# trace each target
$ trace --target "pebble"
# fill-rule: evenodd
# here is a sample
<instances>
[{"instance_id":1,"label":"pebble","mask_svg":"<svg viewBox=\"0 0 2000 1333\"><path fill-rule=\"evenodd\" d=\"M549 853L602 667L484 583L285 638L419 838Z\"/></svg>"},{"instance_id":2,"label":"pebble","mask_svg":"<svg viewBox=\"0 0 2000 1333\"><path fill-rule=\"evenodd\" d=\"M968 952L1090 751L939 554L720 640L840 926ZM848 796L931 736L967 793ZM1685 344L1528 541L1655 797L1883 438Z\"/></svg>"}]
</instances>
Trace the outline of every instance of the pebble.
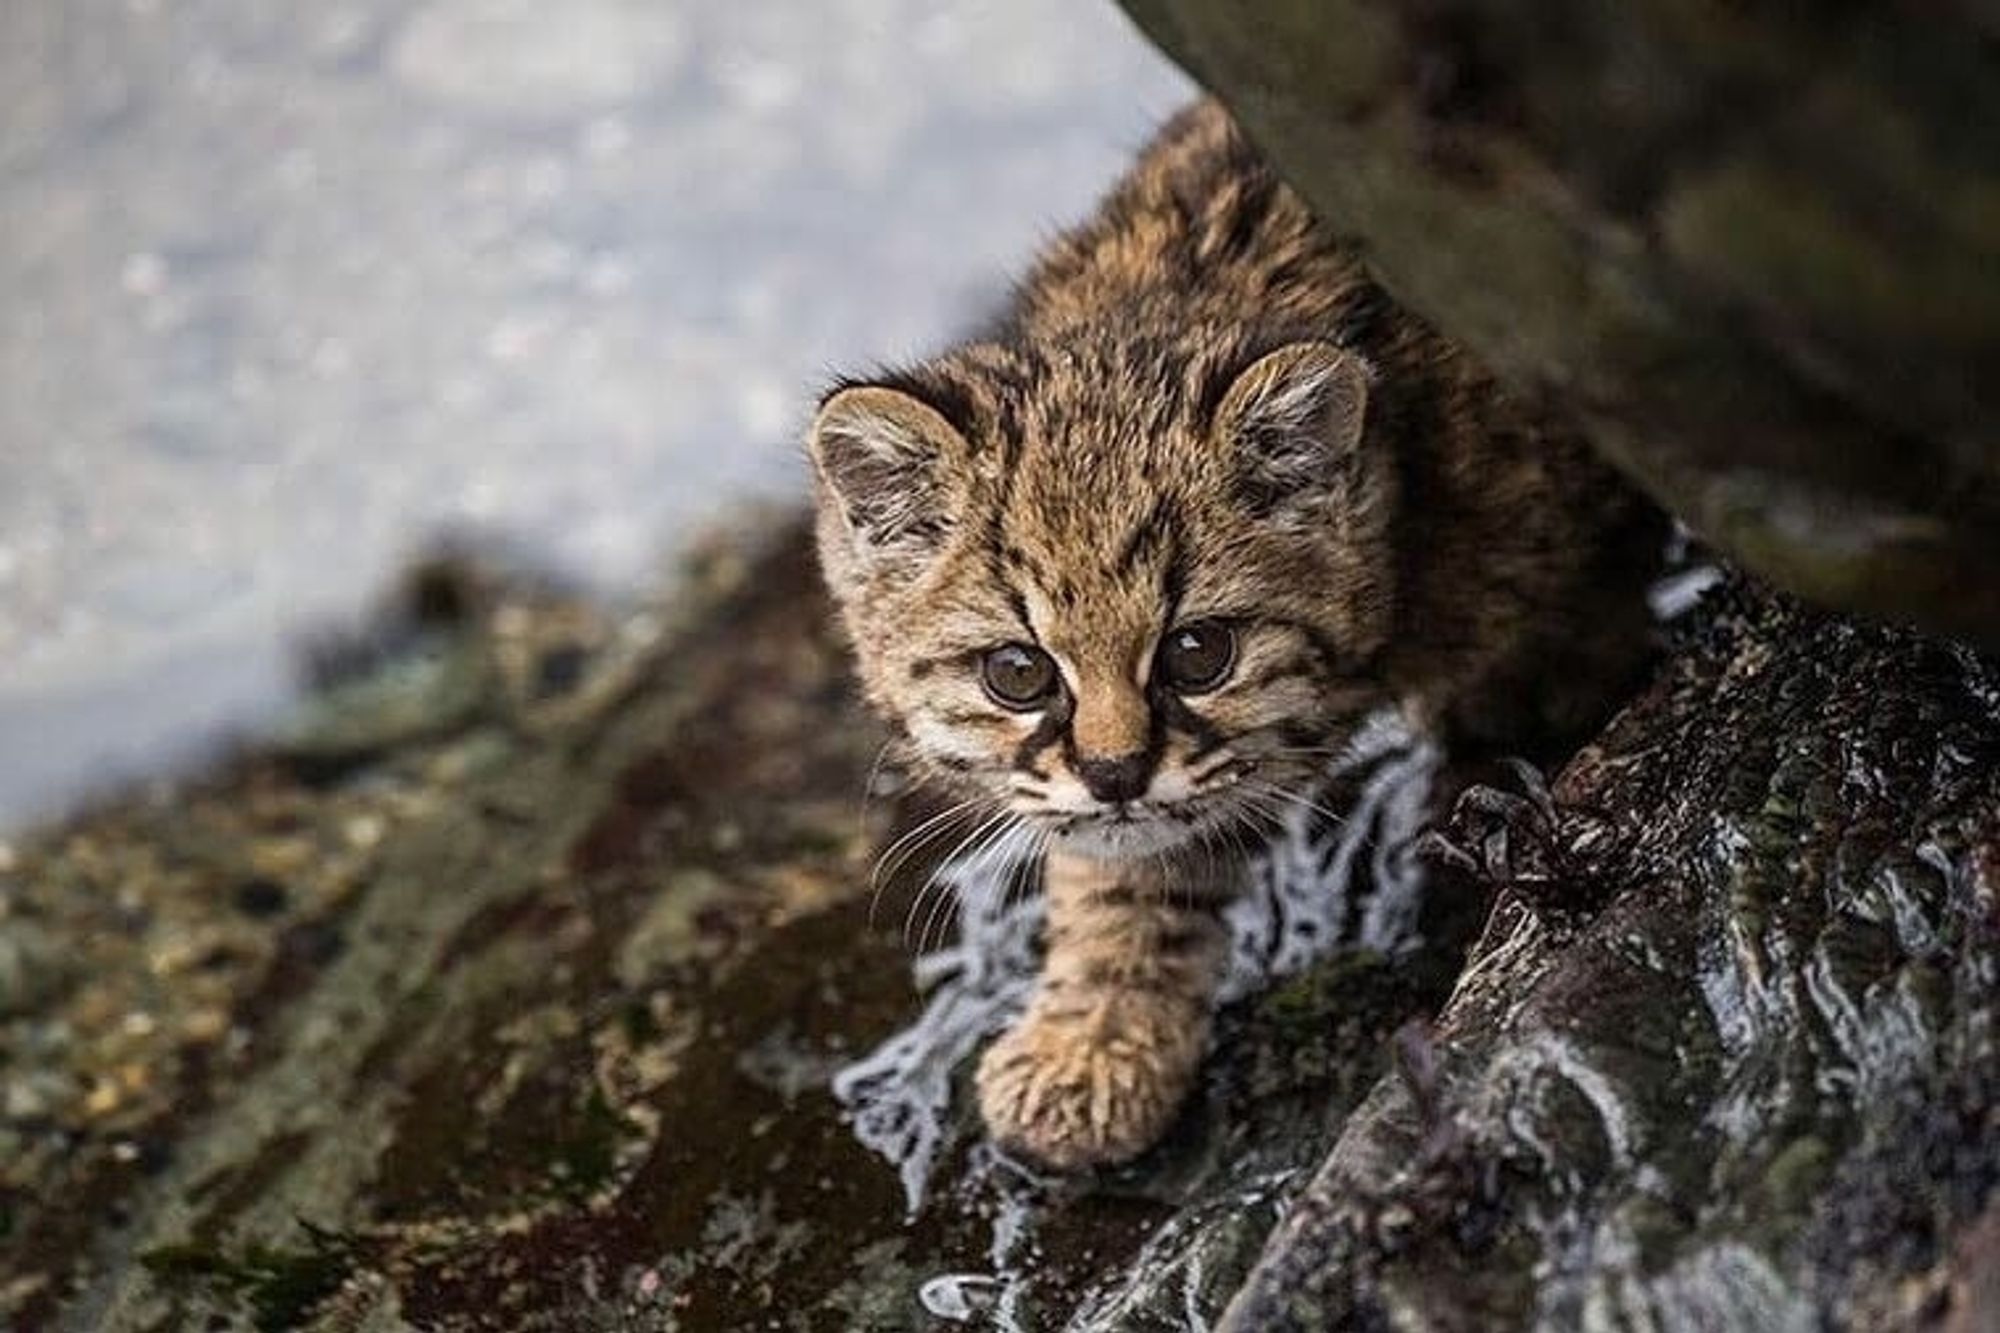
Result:
<instances>
[{"instance_id":1,"label":"pebble","mask_svg":"<svg viewBox=\"0 0 2000 1333\"><path fill-rule=\"evenodd\" d=\"M42 1068L25 1070L0 1083L0 1115L15 1123L50 1118L75 1099L77 1089L73 1079L62 1070Z\"/></svg>"},{"instance_id":2,"label":"pebble","mask_svg":"<svg viewBox=\"0 0 2000 1333\"><path fill-rule=\"evenodd\" d=\"M90 1117L100 1117L108 1115L117 1109L124 1100L124 1091L115 1080L100 1078L94 1082L83 1101L83 1109Z\"/></svg>"},{"instance_id":3,"label":"pebble","mask_svg":"<svg viewBox=\"0 0 2000 1333\"><path fill-rule=\"evenodd\" d=\"M0 935L0 1016L19 1014L34 1009L59 992L69 979L69 966L48 931L32 921L10 920Z\"/></svg>"},{"instance_id":4,"label":"pebble","mask_svg":"<svg viewBox=\"0 0 2000 1333\"><path fill-rule=\"evenodd\" d=\"M250 855L251 866L258 877L274 880L282 880L302 872L313 861L316 850L310 839L299 836L263 840L253 845Z\"/></svg>"},{"instance_id":5,"label":"pebble","mask_svg":"<svg viewBox=\"0 0 2000 1333\"><path fill-rule=\"evenodd\" d=\"M267 919L283 912L289 904L289 894L282 883L264 876L255 876L239 883L234 890L233 898L236 908L245 915L255 919Z\"/></svg>"},{"instance_id":6,"label":"pebble","mask_svg":"<svg viewBox=\"0 0 2000 1333\"><path fill-rule=\"evenodd\" d=\"M960 1323L970 1321L976 1314L993 1308L997 1301L1001 1284L996 1277L984 1274L950 1274L933 1277L919 1287L918 1298L925 1311L934 1317Z\"/></svg>"},{"instance_id":7,"label":"pebble","mask_svg":"<svg viewBox=\"0 0 2000 1333\"><path fill-rule=\"evenodd\" d=\"M370 849L379 844L386 830L384 819L375 815L361 815L348 820L343 827L343 834L350 845L358 849Z\"/></svg>"},{"instance_id":8,"label":"pebble","mask_svg":"<svg viewBox=\"0 0 2000 1333\"><path fill-rule=\"evenodd\" d=\"M196 1010L183 1019L180 1026L181 1033L189 1041L199 1044L209 1044L218 1040L228 1031L230 1022L228 1013L224 1009L210 1007Z\"/></svg>"}]
</instances>

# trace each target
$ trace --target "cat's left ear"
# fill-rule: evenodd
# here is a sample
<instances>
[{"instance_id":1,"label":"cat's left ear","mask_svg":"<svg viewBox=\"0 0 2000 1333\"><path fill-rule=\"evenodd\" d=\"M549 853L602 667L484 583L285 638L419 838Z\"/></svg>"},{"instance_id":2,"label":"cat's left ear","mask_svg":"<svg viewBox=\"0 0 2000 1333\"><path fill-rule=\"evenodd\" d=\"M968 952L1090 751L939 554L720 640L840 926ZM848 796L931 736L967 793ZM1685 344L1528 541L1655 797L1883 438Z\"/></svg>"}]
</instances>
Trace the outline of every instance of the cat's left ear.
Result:
<instances>
[{"instance_id":1,"label":"cat's left ear","mask_svg":"<svg viewBox=\"0 0 2000 1333\"><path fill-rule=\"evenodd\" d=\"M820 509L845 532L852 554L870 565L915 563L941 546L952 529L953 478L969 450L964 437L936 408L903 390L877 385L855 385L838 390L823 403L811 427L809 447L818 480Z\"/></svg>"},{"instance_id":2,"label":"cat's left ear","mask_svg":"<svg viewBox=\"0 0 2000 1333\"><path fill-rule=\"evenodd\" d=\"M1239 373L1221 400L1214 424L1219 437L1235 451L1244 498L1261 513L1299 502L1309 502L1340 493L1355 481L1372 375L1367 363L1356 354L1324 341L1301 341L1266 354Z\"/></svg>"}]
</instances>

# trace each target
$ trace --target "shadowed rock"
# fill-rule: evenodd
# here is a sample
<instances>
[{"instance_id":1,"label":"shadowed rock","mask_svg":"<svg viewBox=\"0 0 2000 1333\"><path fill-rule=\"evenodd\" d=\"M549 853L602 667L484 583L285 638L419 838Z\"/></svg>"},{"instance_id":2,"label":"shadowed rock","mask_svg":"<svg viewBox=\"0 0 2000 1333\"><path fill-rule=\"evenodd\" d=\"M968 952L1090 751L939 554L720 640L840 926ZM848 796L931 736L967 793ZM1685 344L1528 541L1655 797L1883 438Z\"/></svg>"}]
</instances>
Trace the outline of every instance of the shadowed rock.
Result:
<instances>
[{"instance_id":1,"label":"shadowed rock","mask_svg":"<svg viewBox=\"0 0 2000 1333\"><path fill-rule=\"evenodd\" d=\"M1681 518L1752 570L1825 604L2000 645L2000 322L2000 51L1991 20L1961 6L1732 7L1569 0L1526 6L1485 1L1124 0L1144 30L1233 107L1282 169L1407 304L1482 357L1518 389L1575 415L1598 446Z\"/></svg>"},{"instance_id":2,"label":"shadowed rock","mask_svg":"<svg viewBox=\"0 0 2000 1333\"><path fill-rule=\"evenodd\" d=\"M859 1145L827 1087L833 1073L906 1021L916 1005L900 923L943 849L925 845L871 903L870 865L927 807L862 796L883 738L857 707L801 527L789 526L696 563L671 601L616 619L536 585L441 566L414 577L400 607L362 637L323 643L312 658L319 691L286 735L197 782L127 797L1 851L0 1051L0 1321L11 1329L298 1328L739 1328L783 1312L789 1327L836 1330L924 1328L926 1284L1006 1306L1033 1327L1085 1309L1084 1327L1119 1328L1143 1310L1217 1312L1383 1062L1387 1034L1441 1002L1467 938L1461 927L1393 967L1371 955L1336 957L1222 1016L1224 1039L1195 1106L1166 1146L1088 1189L1022 1180L981 1151L963 1098L945 1126L945 1161L913 1218L894 1169Z\"/></svg>"},{"instance_id":3,"label":"shadowed rock","mask_svg":"<svg viewBox=\"0 0 2000 1333\"><path fill-rule=\"evenodd\" d=\"M1432 1036L1424 1077L1384 1079L1349 1119L1324 1168L1291 1211L1225 1323L1225 1328L1643 1326L1745 1329L1974 1325L2000 1312L1961 1277L1963 1257L1989 1244L2000 1138L2000 714L2000 669L1967 653L1818 615L1760 593L1727 597L1658 683L1562 772L1547 800L1500 800L1464 812L1460 833L1501 885L1501 899Z\"/></svg>"},{"instance_id":4,"label":"shadowed rock","mask_svg":"<svg viewBox=\"0 0 2000 1333\"><path fill-rule=\"evenodd\" d=\"M1803 1318L1980 1320L1993 1233L1996 884L2000 884L2000 672L1968 653L1806 612L1746 590L1714 607L1659 682L1543 793L1468 795L1432 893L1424 949L1395 958L1340 954L1225 1011L1196 1105L1154 1154L1085 1183L1024 1181L982 1149L960 1096L927 1201L910 1218L896 1171L858 1146L827 1087L834 1073L913 1014L907 947L894 936L937 851L889 882L871 927L870 863L928 807L860 798L881 738L855 706L800 528L698 564L672 602L617 620L518 581L474 580L441 602L436 572L414 583L412 615L318 659L324 692L300 729L194 785L127 798L5 851L0 896L10 940L65 960L10 991L0 1018L0 1312L20 1330L191 1326L644 1329L746 1327L778 1311L799 1329L914 1329L954 1302L1029 1326L1111 1331L1232 1315L1240 1329L1386 1318L1394 1327L1458 1329L1642 1309L1749 1330ZM1452 982L1492 886L1503 893L1471 971Z\"/></svg>"}]
</instances>

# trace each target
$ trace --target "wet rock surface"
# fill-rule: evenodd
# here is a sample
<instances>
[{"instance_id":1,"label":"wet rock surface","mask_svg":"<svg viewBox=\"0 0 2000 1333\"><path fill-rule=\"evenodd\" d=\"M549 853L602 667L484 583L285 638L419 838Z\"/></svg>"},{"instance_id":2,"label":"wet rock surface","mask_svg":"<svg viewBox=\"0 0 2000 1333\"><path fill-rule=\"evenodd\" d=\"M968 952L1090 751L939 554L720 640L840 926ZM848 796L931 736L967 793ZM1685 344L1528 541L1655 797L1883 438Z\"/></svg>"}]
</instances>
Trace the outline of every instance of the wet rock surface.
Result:
<instances>
[{"instance_id":1,"label":"wet rock surface","mask_svg":"<svg viewBox=\"0 0 2000 1333\"><path fill-rule=\"evenodd\" d=\"M659 606L611 618L537 583L443 565L414 575L392 615L315 653L316 706L292 732L196 785L133 795L6 850L0 897L12 953L0 961L0 1312L17 1329L450 1328L653 1329L1173 1328L1361 1325L1430 1328L1694 1320L1706 1327L1982 1326L1997 1180L1993 947L2000 830L2000 673L1970 654L1805 613L1744 588L1708 608L1655 686L1541 792L1531 774L1500 774L1462 799L1436 854L1424 948L1397 958L1341 952L1227 1009L1199 1097L1167 1143L1134 1166L1087 1181L1036 1181L989 1153L958 1099L941 1168L914 1214L893 1168L861 1147L829 1089L834 1076L917 1010L905 918L934 867L915 863L870 894L873 862L927 807L872 771L883 738L856 708L799 527L788 525L761 544L705 554Z\"/></svg>"},{"instance_id":2,"label":"wet rock surface","mask_svg":"<svg viewBox=\"0 0 2000 1333\"><path fill-rule=\"evenodd\" d=\"M1499 903L1435 1030L1426 1079L1381 1082L1349 1120L1326 1165L1289 1215L1223 1326L1230 1328L1700 1327L1754 1329L1994 1326L2000 1307L1965 1281L1966 1258L1988 1244L2000 1156L2000 670L1969 653L1803 611L1741 587L1704 611L1705 626L1652 688L1565 769L1550 791L1463 808L1459 848L1500 886Z\"/></svg>"},{"instance_id":3,"label":"wet rock surface","mask_svg":"<svg viewBox=\"0 0 2000 1333\"><path fill-rule=\"evenodd\" d=\"M320 645L313 706L290 733L197 785L143 792L10 848L0 906L22 967L9 966L0 1130L0 1308L10 1328L917 1328L953 1311L1004 1327L1121 1327L1217 1311L1383 1061L1389 1032L1441 1002L1468 932L1438 929L1435 949L1394 963L1363 953L1336 957L1231 1012L1200 1098L1171 1142L1139 1165L1088 1183L1035 1181L990 1155L960 1111L945 1166L914 1216L893 1168L860 1147L827 1087L833 1073L907 1020L915 1004L904 912L931 869L920 855L871 901L870 864L923 804L862 797L883 738L857 711L800 530L789 526L765 545L697 560L672 604L613 621L545 588L443 566L413 576L396 609L362 636Z\"/></svg>"}]
</instances>

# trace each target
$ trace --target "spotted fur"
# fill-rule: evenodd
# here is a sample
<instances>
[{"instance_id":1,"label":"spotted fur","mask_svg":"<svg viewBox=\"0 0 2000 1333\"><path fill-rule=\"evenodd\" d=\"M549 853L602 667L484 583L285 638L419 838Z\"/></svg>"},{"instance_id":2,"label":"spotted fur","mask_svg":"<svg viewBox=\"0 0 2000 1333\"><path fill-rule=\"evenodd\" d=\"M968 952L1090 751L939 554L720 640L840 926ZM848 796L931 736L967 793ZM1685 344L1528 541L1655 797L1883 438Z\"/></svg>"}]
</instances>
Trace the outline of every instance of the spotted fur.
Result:
<instances>
[{"instance_id":1,"label":"spotted fur","mask_svg":"<svg viewBox=\"0 0 2000 1333\"><path fill-rule=\"evenodd\" d=\"M1217 894L1194 873L1299 800L1366 714L1391 704L1443 739L1505 746L1572 728L1598 712L1643 645L1645 611L1637 590L1657 547L1658 521L1568 432L1500 391L1486 374L1386 297L1347 247L1280 182L1218 106L1202 102L1171 122L1090 220L1055 241L990 330L924 364L842 383L823 402L812 431L821 554L872 702L901 733L912 766L965 797L971 827L1047 846L1051 946L1044 991L981 1065L982 1107L997 1137L1053 1164L1083 1165L1132 1156L1159 1135L1192 1076L1206 1032ZM1164 638L1189 624L1224 627L1234 643L1234 665L1217 689L1177 693L1159 668ZM1061 686L1038 708L1007 707L981 684L984 654L1012 642L1047 653ZM1103 774L1117 771L1139 794L1105 800Z\"/></svg>"}]
</instances>

